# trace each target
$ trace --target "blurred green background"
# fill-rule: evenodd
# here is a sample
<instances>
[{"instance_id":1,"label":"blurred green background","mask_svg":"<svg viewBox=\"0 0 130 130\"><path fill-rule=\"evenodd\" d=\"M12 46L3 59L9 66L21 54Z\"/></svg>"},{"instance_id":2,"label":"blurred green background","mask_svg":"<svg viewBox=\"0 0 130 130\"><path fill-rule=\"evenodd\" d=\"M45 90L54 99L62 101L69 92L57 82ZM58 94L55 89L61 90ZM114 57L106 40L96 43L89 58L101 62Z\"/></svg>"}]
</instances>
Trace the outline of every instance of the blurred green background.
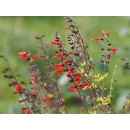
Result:
<instances>
[{"instance_id":1,"label":"blurred green background","mask_svg":"<svg viewBox=\"0 0 130 130\"><path fill-rule=\"evenodd\" d=\"M111 32L110 39L112 43L112 47L118 48L118 51L115 57L111 59L111 63L108 67L109 75L105 85L109 94L110 81L113 70L118 58L120 59L118 63L118 67L116 71L116 75L115 79L116 81L113 85L113 93L112 91L114 97L113 102L114 107L119 113L126 101L125 98L130 92L130 77L129 72L125 71L123 63L121 59L126 57L129 58L130 54L130 17L103 17L95 16L97 17L92 17L74 17L74 19L81 33L81 34L88 43L89 47L89 54L93 57L93 61L97 66L97 71L101 73L103 72L102 66L99 63L101 57L100 52L101 44L94 44L96 43L90 39L102 36L101 35L101 30L109 31ZM45 43L49 45L54 38L55 32L60 32L63 41L67 44L67 39L66 37L69 31L65 31L66 26L64 23L64 17L0 17L0 55L6 56L9 60L11 66L15 74L22 74L21 79L28 82L30 78L30 74L26 65L26 63L21 61L18 56L18 52L25 51L31 52L34 54L38 52L37 48L39 44L34 37L40 35L45 35ZM21 113L20 106L18 102L18 96L13 94L13 90L8 87L8 81L2 76L2 71L7 64L2 60L0 60L0 113ZM64 80L64 75L62 75L58 82L61 88L65 89L66 93L63 93L68 105L67 108L70 113L80 113L79 108L77 104L73 99L74 94L69 92L68 88L66 86L67 82ZM52 52L53 50L51 49L48 51ZM65 46L69 49L68 45Z\"/></svg>"}]
</instances>

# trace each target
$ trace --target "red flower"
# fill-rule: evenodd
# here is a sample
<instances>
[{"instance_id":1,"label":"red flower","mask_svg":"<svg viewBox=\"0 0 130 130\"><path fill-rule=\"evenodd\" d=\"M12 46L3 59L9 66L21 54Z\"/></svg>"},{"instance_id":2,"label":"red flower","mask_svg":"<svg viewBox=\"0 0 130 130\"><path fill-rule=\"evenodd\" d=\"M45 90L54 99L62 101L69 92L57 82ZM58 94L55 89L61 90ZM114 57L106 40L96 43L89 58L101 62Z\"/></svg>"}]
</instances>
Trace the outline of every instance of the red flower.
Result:
<instances>
[{"instance_id":1,"label":"red flower","mask_svg":"<svg viewBox=\"0 0 130 130\"><path fill-rule=\"evenodd\" d=\"M97 44L99 40L103 40L103 38L95 38L94 40L95 40Z\"/></svg>"},{"instance_id":2,"label":"red flower","mask_svg":"<svg viewBox=\"0 0 130 130\"><path fill-rule=\"evenodd\" d=\"M37 54L33 56L33 60L36 61L38 61L38 55Z\"/></svg>"},{"instance_id":3,"label":"red flower","mask_svg":"<svg viewBox=\"0 0 130 130\"><path fill-rule=\"evenodd\" d=\"M115 54L117 50L117 48L110 48L110 49L112 52L112 54Z\"/></svg>"},{"instance_id":4,"label":"red flower","mask_svg":"<svg viewBox=\"0 0 130 130\"><path fill-rule=\"evenodd\" d=\"M52 46L57 45L62 46L62 42L58 41L55 41L51 42L51 44Z\"/></svg>"},{"instance_id":5,"label":"red flower","mask_svg":"<svg viewBox=\"0 0 130 130\"><path fill-rule=\"evenodd\" d=\"M27 54L29 53L25 52L19 52L19 56L20 55L22 60L27 60L28 59L28 55Z\"/></svg>"},{"instance_id":6,"label":"red flower","mask_svg":"<svg viewBox=\"0 0 130 130\"><path fill-rule=\"evenodd\" d=\"M74 68L71 68L68 73L71 74L75 73L74 72Z\"/></svg>"},{"instance_id":7,"label":"red flower","mask_svg":"<svg viewBox=\"0 0 130 130\"><path fill-rule=\"evenodd\" d=\"M50 96L48 96L43 100L47 103L49 103L51 100Z\"/></svg>"},{"instance_id":8,"label":"red flower","mask_svg":"<svg viewBox=\"0 0 130 130\"><path fill-rule=\"evenodd\" d=\"M73 51L71 51L70 54L75 54L75 52Z\"/></svg>"},{"instance_id":9,"label":"red flower","mask_svg":"<svg viewBox=\"0 0 130 130\"><path fill-rule=\"evenodd\" d=\"M37 77L32 77L32 80L35 84L37 81Z\"/></svg>"},{"instance_id":10,"label":"red flower","mask_svg":"<svg viewBox=\"0 0 130 130\"><path fill-rule=\"evenodd\" d=\"M65 64L72 65L72 61L70 60L66 60L65 62L67 63Z\"/></svg>"},{"instance_id":11,"label":"red flower","mask_svg":"<svg viewBox=\"0 0 130 130\"><path fill-rule=\"evenodd\" d=\"M61 60L63 56L67 56L64 54L57 54L57 58L60 60Z\"/></svg>"},{"instance_id":12,"label":"red flower","mask_svg":"<svg viewBox=\"0 0 130 130\"><path fill-rule=\"evenodd\" d=\"M61 72L65 72L65 68L63 64L61 63L59 64L54 64L55 68L55 71L58 72L58 75L59 77Z\"/></svg>"},{"instance_id":13,"label":"red flower","mask_svg":"<svg viewBox=\"0 0 130 130\"><path fill-rule=\"evenodd\" d=\"M34 97L37 95L33 92L31 95Z\"/></svg>"},{"instance_id":14,"label":"red flower","mask_svg":"<svg viewBox=\"0 0 130 130\"><path fill-rule=\"evenodd\" d=\"M15 88L15 89L17 93L21 93L23 89L22 88L21 84L20 83L16 85Z\"/></svg>"},{"instance_id":15,"label":"red flower","mask_svg":"<svg viewBox=\"0 0 130 130\"><path fill-rule=\"evenodd\" d=\"M31 113L30 109L27 109L23 111L25 112L23 113L27 114L31 114Z\"/></svg>"},{"instance_id":16,"label":"red flower","mask_svg":"<svg viewBox=\"0 0 130 130\"><path fill-rule=\"evenodd\" d=\"M106 59L111 59L112 56L109 54L105 56L108 58Z\"/></svg>"},{"instance_id":17,"label":"red flower","mask_svg":"<svg viewBox=\"0 0 130 130\"><path fill-rule=\"evenodd\" d=\"M78 93L76 92L78 92L78 89L74 86L70 86L70 92Z\"/></svg>"},{"instance_id":18,"label":"red flower","mask_svg":"<svg viewBox=\"0 0 130 130\"><path fill-rule=\"evenodd\" d=\"M79 83L80 83L82 75L78 73L76 75L76 82Z\"/></svg>"},{"instance_id":19,"label":"red flower","mask_svg":"<svg viewBox=\"0 0 130 130\"><path fill-rule=\"evenodd\" d=\"M79 90L80 90L89 84L85 83L83 84L82 84L77 88L74 86L70 86L70 92L72 92L77 93L78 91Z\"/></svg>"},{"instance_id":20,"label":"red flower","mask_svg":"<svg viewBox=\"0 0 130 130\"><path fill-rule=\"evenodd\" d=\"M84 88L85 86L89 86L87 85L89 84L85 83L80 85L82 86L80 87Z\"/></svg>"}]
</instances>

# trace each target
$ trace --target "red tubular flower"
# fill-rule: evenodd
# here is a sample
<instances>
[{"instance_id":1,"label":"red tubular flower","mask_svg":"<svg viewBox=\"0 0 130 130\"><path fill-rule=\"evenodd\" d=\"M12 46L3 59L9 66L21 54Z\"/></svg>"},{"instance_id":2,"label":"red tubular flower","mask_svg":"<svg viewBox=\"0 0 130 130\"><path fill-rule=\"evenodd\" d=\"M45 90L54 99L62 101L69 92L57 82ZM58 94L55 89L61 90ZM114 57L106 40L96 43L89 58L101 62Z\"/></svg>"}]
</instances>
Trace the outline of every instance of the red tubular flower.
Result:
<instances>
[{"instance_id":1,"label":"red tubular flower","mask_svg":"<svg viewBox=\"0 0 130 130\"><path fill-rule=\"evenodd\" d=\"M82 86L80 87L84 88L85 86L89 86L87 85L89 84L85 83L80 85Z\"/></svg>"},{"instance_id":2,"label":"red tubular flower","mask_svg":"<svg viewBox=\"0 0 130 130\"><path fill-rule=\"evenodd\" d=\"M82 75L78 73L76 75L76 83L80 83Z\"/></svg>"},{"instance_id":3,"label":"red tubular flower","mask_svg":"<svg viewBox=\"0 0 130 130\"><path fill-rule=\"evenodd\" d=\"M47 103L49 103L51 100L50 96L48 96L43 100Z\"/></svg>"},{"instance_id":4,"label":"red tubular flower","mask_svg":"<svg viewBox=\"0 0 130 130\"><path fill-rule=\"evenodd\" d=\"M30 109L25 109L24 112L26 114L31 114L31 113Z\"/></svg>"},{"instance_id":5,"label":"red tubular flower","mask_svg":"<svg viewBox=\"0 0 130 130\"><path fill-rule=\"evenodd\" d=\"M112 52L112 54L115 54L117 50L117 48L110 48L110 49Z\"/></svg>"},{"instance_id":6,"label":"red tubular flower","mask_svg":"<svg viewBox=\"0 0 130 130\"><path fill-rule=\"evenodd\" d=\"M20 55L22 60L27 60L28 59L28 55L27 54L29 53L25 52L19 52L19 56Z\"/></svg>"},{"instance_id":7,"label":"red tubular flower","mask_svg":"<svg viewBox=\"0 0 130 130\"><path fill-rule=\"evenodd\" d=\"M105 56L108 58L106 59L111 59L112 56L109 54Z\"/></svg>"},{"instance_id":8,"label":"red tubular flower","mask_svg":"<svg viewBox=\"0 0 130 130\"><path fill-rule=\"evenodd\" d=\"M32 80L35 84L38 80L37 79L37 77L32 77Z\"/></svg>"},{"instance_id":9,"label":"red tubular flower","mask_svg":"<svg viewBox=\"0 0 130 130\"><path fill-rule=\"evenodd\" d=\"M57 54L57 57L60 61L62 58L63 57L67 55L64 54Z\"/></svg>"},{"instance_id":10,"label":"red tubular flower","mask_svg":"<svg viewBox=\"0 0 130 130\"><path fill-rule=\"evenodd\" d=\"M19 82L15 87L15 89L17 93L21 93L23 89L22 88L21 84Z\"/></svg>"},{"instance_id":11,"label":"red tubular flower","mask_svg":"<svg viewBox=\"0 0 130 130\"><path fill-rule=\"evenodd\" d=\"M69 74L73 74L74 72L74 68L71 68L68 73Z\"/></svg>"},{"instance_id":12,"label":"red tubular flower","mask_svg":"<svg viewBox=\"0 0 130 130\"><path fill-rule=\"evenodd\" d=\"M73 51L71 51L70 54L75 54L75 52Z\"/></svg>"},{"instance_id":13,"label":"red tubular flower","mask_svg":"<svg viewBox=\"0 0 130 130\"><path fill-rule=\"evenodd\" d=\"M82 84L77 88L74 86L70 86L70 92L72 92L77 93L79 89L80 91L82 89L89 84L85 83L83 84Z\"/></svg>"},{"instance_id":14,"label":"red tubular flower","mask_svg":"<svg viewBox=\"0 0 130 130\"><path fill-rule=\"evenodd\" d=\"M37 95L33 92L31 95L34 97Z\"/></svg>"},{"instance_id":15,"label":"red tubular flower","mask_svg":"<svg viewBox=\"0 0 130 130\"><path fill-rule=\"evenodd\" d=\"M62 42L58 41L52 41L51 44L52 46L57 45L62 46Z\"/></svg>"},{"instance_id":16,"label":"red tubular flower","mask_svg":"<svg viewBox=\"0 0 130 130\"><path fill-rule=\"evenodd\" d=\"M38 61L38 55L37 54L33 56L33 60L36 61Z\"/></svg>"},{"instance_id":17,"label":"red tubular flower","mask_svg":"<svg viewBox=\"0 0 130 130\"><path fill-rule=\"evenodd\" d=\"M55 71L58 72L58 75L59 77L61 72L65 72L65 68L63 64L61 63L59 64L54 64L55 68Z\"/></svg>"},{"instance_id":18,"label":"red tubular flower","mask_svg":"<svg viewBox=\"0 0 130 130\"><path fill-rule=\"evenodd\" d=\"M72 65L72 61L70 60L65 60L66 64L68 65Z\"/></svg>"},{"instance_id":19,"label":"red tubular flower","mask_svg":"<svg viewBox=\"0 0 130 130\"><path fill-rule=\"evenodd\" d=\"M70 86L70 92L72 92L77 93L78 91L76 87L74 86Z\"/></svg>"},{"instance_id":20,"label":"red tubular flower","mask_svg":"<svg viewBox=\"0 0 130 130\"><path fill-rule=\"evenodd\" d=\"M103 38L97 38L93 39L95 40L98 45L98 43L99 40L103 40Z\"/></svg>"}]
</instances>

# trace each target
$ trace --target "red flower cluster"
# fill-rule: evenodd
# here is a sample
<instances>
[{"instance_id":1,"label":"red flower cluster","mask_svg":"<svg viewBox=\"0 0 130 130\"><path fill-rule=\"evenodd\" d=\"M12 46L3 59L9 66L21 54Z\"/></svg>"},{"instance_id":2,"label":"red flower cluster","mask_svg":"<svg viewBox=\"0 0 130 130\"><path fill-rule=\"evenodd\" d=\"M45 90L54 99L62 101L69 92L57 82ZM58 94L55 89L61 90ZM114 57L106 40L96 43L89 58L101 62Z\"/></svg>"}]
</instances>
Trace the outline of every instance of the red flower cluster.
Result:
<instances>
[{"instance_id":1,"label":"red flower cluster","mask_svg":"<svg viewBox=\"0 0 130 130\"><path fill-rule=\"evenodd\" d=\"M70 92L78 93L76 92L78 92L78 89L74 86L70 86Z\"/></svg>"},{"instance_id":2,"label":"red flower cluster","mask_svg":"<svg viewBox=\"0 0 130 130\"><path fill-rule=\"evenodd\" d=\"M105 54L101 55L104 57L102 58L111 59L112 57L112 54L115 54L116 54L117 48L101 48L101 50L106 52L108 54L103 55ZM97 44L99 40L105 40L105 39L108 41L104 43L103 46L109 47L110 45L111 47L111 44L108 39L105 38L106 39L101 38L97 38L93 39L96 41ZM110 35L110 31L106 32L103 30L102 31L102 36L109 37ZM108 51L111 51L113 53L111 54L109 54ZM100 60L104 63L105 63L104 60ZM109 63L109 61L105 62L108 63Z\"/></svg>"},{"instance_id":3,"label":"red flower cluster","mask_svg":"<svg viewBox=\"0 0 130 130\"><path fill-rule=\"evenodd\" d=\"M58 61L59 60L60 60L65 56L67 55L65 54L60 53L62 54L57 54Z\"/></svg>"},{"instance_id":4,"label":"red flower cluster","mask_svg":"<svg viewBox=\"0 0 130 130\"><path fill-rule=\"evenodd\" d=\"M72 69L69 69L68 74L71 75L69 74L74 74L74 68L70 68Z\"/></svg>"},{"instance_id":5,"label":"red flower cluster","mask_svg":"<svg viewBox=\"0 0 130 130\"><path fill-rule=\"evenodd\" d=\"M78 73L76 74L75 75L76 79L76 83L80 83L82 75Z\"/></svg>"},{"instance_id":6,"label":"red flower cluster","mask_svg":"<svg viewBox=\"0 0 130 130\"><path fill-rule=\"evenodd\" d=\"M23 90L21 84L22 83L18 83L15 87L16 94L17 93L21 93Z\"/></svg>"},{"instance_id":7,"label":"red flower cluster","mask_svg":"<svg viewBox=\"0 0 130 130\"><path fill-rule=\"evenodd\" d=\"M82 76L80 73L73 74L74 72L74 68L73 68L69 70L67 75L70 79L70 83L72 81L74 81L78 84L80 84Z\"/></svg>"},{"instance_id":8,"label":"red flower cluster","mask_svg":"<svg viewBox=\"0 0 130 130\"><path fill-rule=\"evenodd\" d=\"M65 66L61 63L57 64L54 64L55 68L55 71L58 72L58 76L60 76L60 73L65 72Z\"/></svg>"},{"instance_id":9,"label":"red flower cluster","mask_svg":"<svg viewBox=\"0 0 130 130\"><path fill-rule=\"evenodd\" d=\"M82 89L89 84L86 83L84 83L79 86L78 87L74 86L70 86L70 92L78 93L78 90L82 90Z\"/></svg>"}]
</instances>

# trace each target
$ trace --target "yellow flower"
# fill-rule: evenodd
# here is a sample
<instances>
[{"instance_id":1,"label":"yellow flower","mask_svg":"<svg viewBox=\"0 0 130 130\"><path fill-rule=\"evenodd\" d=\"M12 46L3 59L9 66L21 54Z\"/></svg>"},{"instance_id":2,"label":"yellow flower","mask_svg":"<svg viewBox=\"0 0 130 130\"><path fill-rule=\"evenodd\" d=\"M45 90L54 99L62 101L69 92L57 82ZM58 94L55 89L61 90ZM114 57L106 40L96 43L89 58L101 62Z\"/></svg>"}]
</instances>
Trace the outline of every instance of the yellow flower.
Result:
<instances>
[{"instance_id":1,"label":"yellow flower","mask_svg":"<svg viewBox=\"0 0 130 130\"><path fill-rule=\"evenodd\" d=\"M54 98L54 95L51 94L47 95L51 98Z\"/></svg>"},{"instance_id":2,"label":"yellow flower","mask_svg":"<svg viewBox=\"0 0 130 130\"><path fill-rule=\"evenodd\" d=\"M92 85L92 87L95 88L97 88L97 84L96 86L93 82Z\"/></svg>"},{"instance_id":3,"label":"yellow flower","mask_svg":"<svg viewBox=\"0 0 130 130\"><path fill-rule=\"evenodd\" d=\"M103 75L99 74L94 76L94 81L96 82L100 82L104 80L106 77L107 79L108 73L106 73Z\"/></svg>"},{"instance_id":4,"label":"yellow flower","mask_svg":"<svg viewBox=\"0 0 130 130\"><path fill-rule=\"evenodd\" d=\"M87 75L88 74L84 74L85 77L89 77L92 76L92 72L91 72Z\"/></svg>"},{"instance_id":5,"label":"yellow flower","mask_svg":"<svg viewBox=\"0 0 130 130\"><path fill-rule=\"evenodd\" d=\"M91 90L91 87L90 86L86 86L82 89L85 90Z\"/></svg>"},{"instance_id":6,"label":"yellow flower","mask_svg":"<svg viewBox=\"0 0 130 130\"><path fill-rule=\"evenodd\" d=\"M79 67L78 70L79 75L80 74L84 73L84 69Z\"/></svg>"},{"instance_id":7,"label":"yellow flower","mask_svg":"<svg viewBox=\"0 0 130 130\"><path fill-rule=\"evenodd\" d=\"M128 99L127 102L127 106L130 106L130 99Z\"/></svg>"},{"instance_id":8,"label":"yellow flower","mask_svg":"<svg viewBox=\"0 0 130 130\"><path fill-rule=\"evenodd\" d=\"M92 61L92 57L91 56L89 60Z\"/></svg>"},{"instance_id":9,"label":"yellow flower","mask_svg":"<svg viewBox=\"0 0 130 130\"><path fill-rule=\"evenodd\" d=\"M86 62L82 62L84 63L81 63L81 65L83 68L86 64Z\"/></svg>"},{"instance_id":10,"label":"yellow flower","mask_svg":"<svg viewBox=\"0 0 130 130\"><path fill-rule=\"evenodd\" d=\"M109 96L104 98L102 97L98 97L96 101L99 102L100 102L101 105L107 105L111 103L111 100Z\"/></svg>"}]
</instances>

